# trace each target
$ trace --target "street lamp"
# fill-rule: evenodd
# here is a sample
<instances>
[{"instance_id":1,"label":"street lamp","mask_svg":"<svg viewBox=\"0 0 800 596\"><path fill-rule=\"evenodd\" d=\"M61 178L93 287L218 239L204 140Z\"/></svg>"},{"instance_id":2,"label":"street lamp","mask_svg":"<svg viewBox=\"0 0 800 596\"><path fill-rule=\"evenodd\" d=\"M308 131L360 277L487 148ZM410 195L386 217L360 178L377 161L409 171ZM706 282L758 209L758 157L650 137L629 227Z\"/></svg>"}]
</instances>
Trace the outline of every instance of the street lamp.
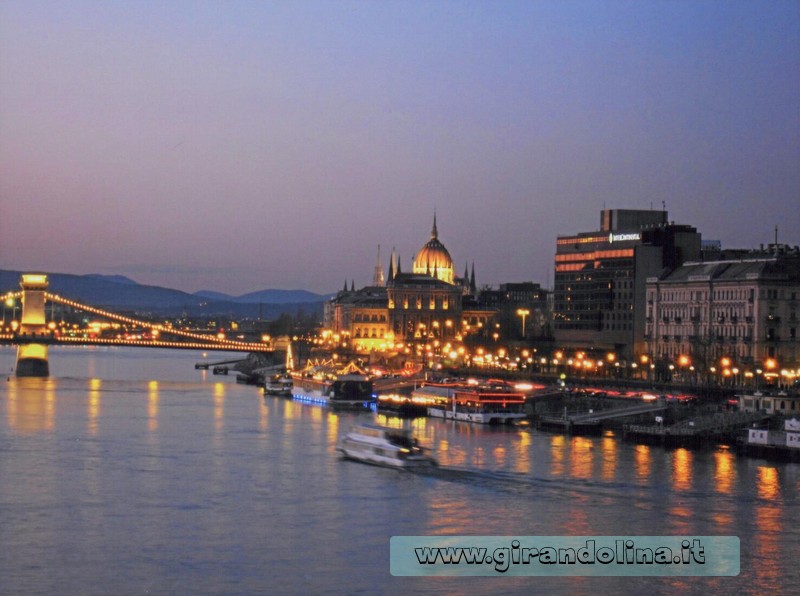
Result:
<instances>
[{"instance_id":1,"label":"street lamp","mask_svg":"<svg viewBox=\"0 0 800 596\"><path fill-rule=\"evenodd\" d=\"M5 326L6 320L6 309L7 307L12 309L12 321L16 319L16 315L17 305L16 301L13 297L9 297L4 300L3 305L3 323Z\"/></svg>"},{"instance_id":2,"label":"street lamp","mask_svg":"<svg viewBox=\"0 0 800 596\"><path fill-rule=\"evenodd\" d=\"M769 372L764 372L764 377L772 379L777 376L775 372L778 366L778 361L774 358L770 357L765 360L764 364L764 368Z\"/></svg>"},{"instance_id":3,"label":"street lamp","mask_svg":"<svg viewBox=\"0 0 800 596\"><path fill-rule=\"evenodd\" d=\"M525 339L526 335L525 318L530 314L530 310L521 308L517 310L517 315L519 315L522 319L521 323L522 327L522 338Z\"/></svg>"}]
</instances>

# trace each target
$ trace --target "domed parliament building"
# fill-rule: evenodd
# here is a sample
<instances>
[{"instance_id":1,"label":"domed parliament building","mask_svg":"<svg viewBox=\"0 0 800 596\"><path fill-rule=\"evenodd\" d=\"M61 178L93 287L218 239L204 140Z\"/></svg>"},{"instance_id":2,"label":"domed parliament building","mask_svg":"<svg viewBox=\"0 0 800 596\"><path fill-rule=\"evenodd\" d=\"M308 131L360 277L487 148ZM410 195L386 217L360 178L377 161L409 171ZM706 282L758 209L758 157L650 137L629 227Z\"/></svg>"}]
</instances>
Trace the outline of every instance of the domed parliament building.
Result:
<instances>
[{"instance_id":1,"label":"domed parliament building","mask_svg":"<svg viewBox=\"0 0 800 596\"><path fill-rule=\"evenodd\" d=\"M353 282L348 290L347 285L326 305L325 326L334 333L348 336L356 349L368 351L389 349L396 342L433 339L460 340L466 335L486 328L496 311L477 308L474 298L476 293L474 265L470 276L466 268L463 278L456 278L453 259L445 246L439 239L435 214L430 239L415 255L410 272L403 272L399 256L393 251L390 258L388 276L384 276L379 250L372 285L356 290Z\"/></svg>"},{"instance_id":2,"label":"domed parliament building","mask_svg":"<svg viewBox=\"0 0 800 596\"><path fill-rule=\"evenodd\" d=\"M435 215L431 234L431 238L420 250L415 257L412 268L412 273L416 275L424 275L433 277L454 286L454 267L452 259L447 249L438 238L438 232Z\"/></svg>"}]
</instances>

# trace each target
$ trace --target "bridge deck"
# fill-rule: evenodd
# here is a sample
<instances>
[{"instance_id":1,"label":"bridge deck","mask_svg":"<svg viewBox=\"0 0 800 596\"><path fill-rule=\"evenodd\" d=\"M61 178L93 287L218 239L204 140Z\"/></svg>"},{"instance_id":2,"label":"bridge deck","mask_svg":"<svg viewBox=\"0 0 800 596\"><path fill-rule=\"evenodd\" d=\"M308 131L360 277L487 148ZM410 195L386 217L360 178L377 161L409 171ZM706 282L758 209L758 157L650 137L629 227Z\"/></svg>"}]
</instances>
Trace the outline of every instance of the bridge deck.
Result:
<instances>
[{"instance_id":1,"label":"bridge deck","mask_svg":"<svg viewBox=\"0 0 800 596\"><path fill-rule=\"evenodd\" d=\"M132 340L97 338L57 337L48 334L38 335L24 335L14 336L6 334L0 337L0 345L13 345L38 344L51 346L56 345L86 345L155 348L168 349L185 349L211 351L249 352L257 352L272 353L274 349L264 344L256 343L249 344L242 342L232 343L218 342L178 341L174 342L158 340L151 341L145 340Z\"/></svg>"}]
</instances>

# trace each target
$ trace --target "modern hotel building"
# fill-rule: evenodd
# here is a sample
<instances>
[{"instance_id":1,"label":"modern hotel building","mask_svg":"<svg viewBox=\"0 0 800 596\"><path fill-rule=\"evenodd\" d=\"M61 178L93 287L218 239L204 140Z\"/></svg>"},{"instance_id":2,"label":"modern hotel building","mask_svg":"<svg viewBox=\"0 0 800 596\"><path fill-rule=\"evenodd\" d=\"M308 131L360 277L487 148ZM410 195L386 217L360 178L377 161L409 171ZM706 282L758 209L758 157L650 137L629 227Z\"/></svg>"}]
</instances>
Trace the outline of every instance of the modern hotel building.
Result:
<instances>
[{"instance_id":1,"label":"modern hotel building","mask_svg":"<svg viewBox=\"0 0 800 596\"><path fill-rule=\"evenodd\" d=\"M604 209L601 213L599 230L571 235L558 236L555 256L554 299L554 333L556 345L565 348L613 352L617 358L628 360L645 351L645 300L647 279L677 267L685 261L700 258L701 236L694 227L669 222L667 211Z\"/></svg>"}]
</instances>

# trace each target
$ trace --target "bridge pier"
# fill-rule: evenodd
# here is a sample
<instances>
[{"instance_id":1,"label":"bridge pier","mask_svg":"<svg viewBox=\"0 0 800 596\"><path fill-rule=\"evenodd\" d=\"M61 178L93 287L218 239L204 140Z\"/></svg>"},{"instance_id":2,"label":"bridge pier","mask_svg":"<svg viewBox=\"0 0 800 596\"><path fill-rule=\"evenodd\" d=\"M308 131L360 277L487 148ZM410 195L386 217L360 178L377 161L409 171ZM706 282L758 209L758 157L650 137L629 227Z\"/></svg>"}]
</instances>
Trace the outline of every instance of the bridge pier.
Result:
<instances>
[{"instance_id":1,"label":"bridge pier","mask_svg":"<svg viewBox=\"0 0 800 596\"><path fill-rule=\"evenodd\" d=\"M47 331L45 305L45 293L48 287L47 276L42 274L23 274L20 283L22 290L22 315L19 333L25 335L44 335ZM19 344L15 372L17 377L45 377L49 376L48 350L46 345L31 343Z\"/></svg>"},{"instance_id":2,"label":"bridge pier","mask_svg":"<svg viewBox=\"0 0 800 596\"><path fill-rule=\"evenodd\" d=\"M15 370L16 377L49 377L49 372L48 349L46 345L40 344L20 344L18 347L17 360Z\"/></svg>"}]
</instances>

